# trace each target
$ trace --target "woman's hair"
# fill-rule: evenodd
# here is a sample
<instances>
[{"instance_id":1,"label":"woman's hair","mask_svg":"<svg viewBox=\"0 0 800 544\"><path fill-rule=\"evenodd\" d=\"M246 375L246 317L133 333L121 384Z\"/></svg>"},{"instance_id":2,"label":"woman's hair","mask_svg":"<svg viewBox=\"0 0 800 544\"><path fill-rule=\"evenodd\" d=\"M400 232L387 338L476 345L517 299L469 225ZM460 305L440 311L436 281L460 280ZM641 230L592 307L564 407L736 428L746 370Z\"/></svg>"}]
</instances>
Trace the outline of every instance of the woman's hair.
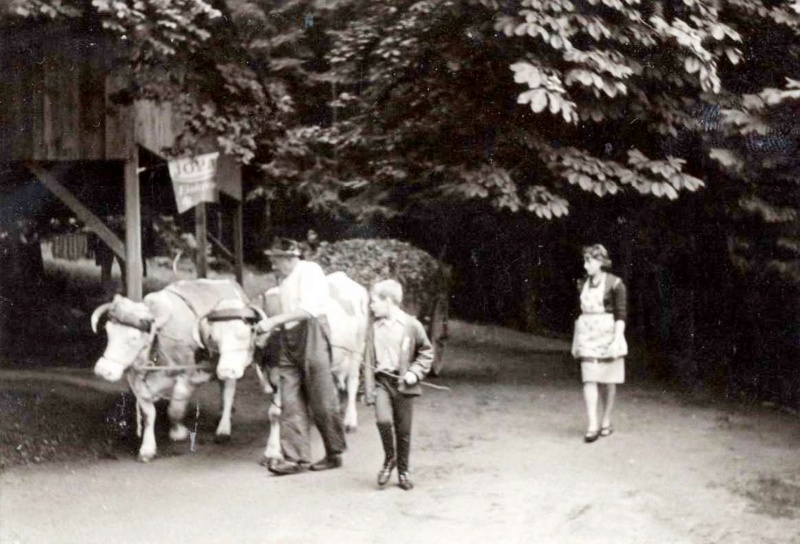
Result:
<instances>
[{"instance_id":1,"label":"woman's hair","mask_svg":"<svg viewBox=\"0 0 800 544\"><path fill-rule=\"evenodd\" d=\"M395 280L389 279L387 280L379 281L373 285L371 291L373 295L378 297L383 300L388 299L392 300L398 306L402 304L403 294L403 289L400 283Z\"/></svg>"},{"instance_id":2,"label":"woman's hair","mask_svg":"<svg viewBox=\"0 0 800 544\"><path fill-rule=\"evenodd\" d=\"M589 256L601 262L601 268L606 271L610 270L612 263L607 250L601 243L588 246L584 246L582 252L583 256Z\"/></svg>"}]
</instances>

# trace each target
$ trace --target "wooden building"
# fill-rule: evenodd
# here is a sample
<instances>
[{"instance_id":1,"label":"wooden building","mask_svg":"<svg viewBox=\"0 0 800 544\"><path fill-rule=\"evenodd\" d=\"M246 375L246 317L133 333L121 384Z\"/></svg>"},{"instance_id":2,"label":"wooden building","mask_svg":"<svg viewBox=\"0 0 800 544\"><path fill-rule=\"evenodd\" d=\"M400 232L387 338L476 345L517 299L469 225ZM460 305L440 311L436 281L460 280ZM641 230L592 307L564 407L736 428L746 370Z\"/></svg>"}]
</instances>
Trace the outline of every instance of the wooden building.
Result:
<instances>
[{"instance_id":1,"label":"wooden building","mask_svg":"<svg viewBox=\"0 0 800 544\"><path fill-rule=\"evenodd\" d=\"M126 74L125 59L120 50L109 38L77 28L57 25L0 27L0 163L22 164L29 171L125 262L128 296L136 300L142 298L142 237L140 195L140 153L144 149L164 160L163 150L171 146L180 126L169 105L133 100ZM123 180L96 180L96 184L124 182L125 237L123 241L104 224L97 213L71 191L63 178L63 173L93 163L109 163ZM234 159L221 155L217 175L221 193L227 195L234 218L233 251L237 278L241 283L243 266L241 169ZM198 275L205 276L205 205L197 208Z\"/></svg>"}]
</instances>

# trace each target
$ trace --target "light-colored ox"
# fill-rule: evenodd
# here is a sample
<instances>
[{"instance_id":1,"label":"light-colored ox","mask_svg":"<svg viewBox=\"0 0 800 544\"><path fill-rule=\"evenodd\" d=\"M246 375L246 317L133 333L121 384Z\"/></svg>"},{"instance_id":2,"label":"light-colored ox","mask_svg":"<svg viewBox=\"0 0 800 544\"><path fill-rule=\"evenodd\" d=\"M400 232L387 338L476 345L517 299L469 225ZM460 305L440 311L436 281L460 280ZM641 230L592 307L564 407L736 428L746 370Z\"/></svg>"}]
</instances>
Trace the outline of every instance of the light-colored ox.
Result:
<instances>
[{"instance_id":1,"label":"light-colored ox","mask_svg":"<svg viewBox=\"0 0 800 544\"><path fill-rule=\"evenodd\" d=\"M190 435L183 422L188 402L195 388L212 377L215 369L222 389L222 414L215 433L218 441L229 439L231 430L231 414L238 375L224 370L250 364L254 348L247 331L252 331L252 324L266 316L259 308L249 308L248 299L239 285L232 281L200 279L176 282L159 291L147 295L142 302L134 302L117 294L112 302L99 306L92 315L92 329L97 332L99 321L104 320L109 343L93 369L97 375L109 381L117 381L125 376L137 401L137 432L143 437L138 458L144 462L153 460L157 450L154 432L156 409L154 403L160 399L169 399L170 438L175 441L185 440ZM196 360L201 346L195 338L196 324L201 317L212 314L216 310L223 311L221 323L226 324L233 344L222 338L211 351L207 360ZM239 309L238 318L224 312L234 306ZM245 335L247 343L240 342Z\"/></svg>"},{"instance_id":2,"label":"light-colored ox","mask_svg":"<svg viewBox=\"0 0 800 544\"><path fill-rule=\"evenodd\" d=\"M344 425L348 433L356 430L358 423L357 419L356 402L360 368L364 360L369 314L369 296L367 290L342 272L327 275L330 297L327 314L331 334L332 354L332 372L342 400ZM280 443L280 428L281 400L279 384L274 367L262 369L258 361L255 367L263 388L270 398L269 416L270 429L264 456L265 464L282 458ZM223 321L208 320L200 325L201 338L212 345L221 341L213 339L231 338L235 335L223 331L231 325ZM247 364L245 360L233 358L219 361L217 373L241 378ZM276 315L281 312L277 287L262 294L264 310L268 316ZM266 362L268 366L278 364L275 360ZM242 340L245 333L244 329L240 329Z\"/></svg>"}]
</instances>

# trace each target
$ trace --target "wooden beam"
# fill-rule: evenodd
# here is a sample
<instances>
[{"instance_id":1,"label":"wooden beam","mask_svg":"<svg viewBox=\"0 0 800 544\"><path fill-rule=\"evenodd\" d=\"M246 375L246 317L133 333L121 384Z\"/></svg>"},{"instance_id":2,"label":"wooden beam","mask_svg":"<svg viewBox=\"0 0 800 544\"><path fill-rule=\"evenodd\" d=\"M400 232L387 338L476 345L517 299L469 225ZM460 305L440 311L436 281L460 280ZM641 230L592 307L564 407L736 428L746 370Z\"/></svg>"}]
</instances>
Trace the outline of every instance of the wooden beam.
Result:
<instances>
[{"instance_id":1,"label":"wooden beam","mask_svg":"<svg viewBox=\"0 0 800 544\"><path fill-rule=\"evenodd\" d=\"M244 288L244 260L243 255L244 251L243 238L243 205L241 200L236 200L234 204L233 229L233 239L235 263L235 274L237 282Z\"/></svg>"},{"instance_id":2,"label":"wooden beam","mask_svg":"<svg viewBox=\"0 0 800 544\"><path fill-rule=\"evenodd\" d=\"M213 235L209 232L207 232L207 236L214 246L224 254L226 258L233 262L235 258L234 254L226 247L220 239Z\"/></svg>"},{"instance_id":3,"label":"wooden beam","mask_svg":"<svg viewBox=\"0 0 800 544\"><path fill-rule=\"evenodd\" d=\"M207 278L207 223L206 204L202 202L195 206L195 235L197 246L196 268L198 278Z\"/></svg>"},{"instance_id":4,"label":"wooden beam","mask_svg":"<svg viewBox=\"0 0 800 544\"><path fill-rule=\"evenodd\" d=\"M124 172L125 184L125 214L126 236L126 294L131 300L141 301L143 297L143 281L141 219L140 194L138 170L138 159L134 154L133 158L125 162Z\"/></svg>"},{"instance_id":5,"label":"wooden beam","mask_svg":"<svg viewBox=\"0 0 800 544\"><path fill-rule=\"evenodd\" d=\"M118 256L122 259L126 259L126 250L125 246L115 233L108 228L96 215L85 206L65 187L58 181L57 177L41 165L36 163L25 163L25 167L36 176L39 181L71 210L76 216L81 221L97 235Z\"/></svg>"}]
</instances>

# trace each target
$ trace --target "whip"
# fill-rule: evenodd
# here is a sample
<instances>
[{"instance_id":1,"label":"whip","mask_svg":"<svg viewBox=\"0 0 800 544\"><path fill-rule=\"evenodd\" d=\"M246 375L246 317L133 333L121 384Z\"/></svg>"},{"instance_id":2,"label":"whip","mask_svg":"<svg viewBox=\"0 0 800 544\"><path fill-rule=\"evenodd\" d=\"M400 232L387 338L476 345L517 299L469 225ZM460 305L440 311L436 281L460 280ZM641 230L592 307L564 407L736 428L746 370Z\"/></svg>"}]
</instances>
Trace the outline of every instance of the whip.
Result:
<instances>
[{"instance_id":1,"label":"whip","mask_svg":"<svg viewBox=\"0 0 800 544\"><path fill-rule=\"evenodd\" d=\"M416 383L438 390L447 391L453 391L449 387L432 384L421 380ZM383 370L377 371L377 372L398 379L402 379L399 375Z\"/></svg>"}]
</instances>

